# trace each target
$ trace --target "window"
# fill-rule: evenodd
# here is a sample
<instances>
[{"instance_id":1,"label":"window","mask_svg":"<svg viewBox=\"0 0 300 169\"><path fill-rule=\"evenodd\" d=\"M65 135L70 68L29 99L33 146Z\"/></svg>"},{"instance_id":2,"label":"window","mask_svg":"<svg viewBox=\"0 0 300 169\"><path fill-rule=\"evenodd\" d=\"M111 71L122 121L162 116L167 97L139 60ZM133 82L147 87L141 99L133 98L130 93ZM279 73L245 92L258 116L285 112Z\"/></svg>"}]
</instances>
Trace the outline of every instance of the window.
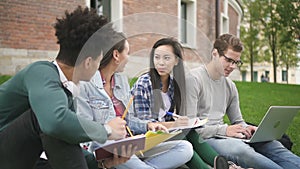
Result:
<instances>
[{"instance_id":1,"label":"window","mask_svg":"<svg viewBox=\"0 0 300 169\"><path fill-rule=\"evenodd\" d=\"M227 15L226 17L223 13L222 15L221 19L222 17L221 22L221 34L228 33L229 31L229 20Z\"/></svg>"},{"instance_id":2,"label":"window","mask_svg":"<svg viewBox=\"0 0 300 169\"><path fill-rule=\"evenodd\" d=\"M229 24L228 9L228 0L224 0L223 3L223 12L221 13L220 26L220 32L221 34L228 33L229 31Z\"/></svg>"},{"instance_id":3,"label":"window","mask_svg":"<svg viewBox=\"0 0 300 169\"><path fill-rule=\"evenodd\" d=\"M187 26L186 22L187 18L187 3L185 2L181 2L181 19L182 17L181 22L181 37L180 37L182 42L185 43L187 43L187 29L186 31Z\"/></svg>"},{"instance_id":4,"label":"window","mask_svg":"<svg viewBox=\"0 0 300 169\"><path fill-rule=\"evenodd\" d=\"M287 71L286 70L282 70L282 80L283 82L287 81Z\"/></svg>"},{"instance_id":5,"label":"window","mask_svg":"<svg viewBox=\"0 0 300 169\"><path fill-rule=\"evenodd\" d=\"M119 31L123 31L123 19L122 21L123 15L123 0L86 0L86 4L88 7L96 9L98 14L101 15L103 15L107 17L109 22L110 21L113 22L115 28Z\"/></svg>"},{"instance_id":6,"label":"window","mask_svg":"<svg viewBox=\"0 0 300 169\"><path fill-rule=\"evenodd\" d=\"M253 73L253 81L256 82L258 81L258 73L259 72L255 71Z\"/></svg>"},{"instance_id":7,"label":"window","mask_svg":"<svg viewBox=\"0 0 300 169\"><path fill-rule=\"evenodd\" d=\"M269 71L265 71L265 76L268 77L270 72Z\"/></svg>"},{"instance_id":8,"label":"window","mask_svg":"<svg viewBox=\"0 0 300 169\"><path fill-rule=\"evenodd\" d=\"M240 72L242 73L242 81L246 81L246 78L247 72L245 71Z\"/></svg>"},{"instance_id":9,"label":"window","mask_svg":"<svg viewBox=\"0 0 300 169\"><path fill-rule=\"evenodd\" d=\"M102 15L106 16L109 20L110 22L111 18L111 1L103 0L91 0L90 3L90 7L96 9L98 14L101 15Z\"/></svg>"},{"instance_id":10,"label":"window","mask_svg":"<svg viewBox=\"0 0 300 169\"><path fill-rule=\"evenodd\" d=\"M179 27L180 28L179 35L180 39L183 44L183 45L187 45L190 47L195 48L196 44L195 45L196 39L196 32L197 28L196 19L196 4L195 0L180 0L179 13L180 18Z\"/></svg>"},{"instance_id":11,"label":"window","mask_svg":"<svg viewBox=\"0 0 300 169\"><path fill-rule=\"evenodd\" d=\"M269 71L265 71L265 79L268 83L270 79L269 80L269 76L270 72Z\"/></svg>"}]
</instances>

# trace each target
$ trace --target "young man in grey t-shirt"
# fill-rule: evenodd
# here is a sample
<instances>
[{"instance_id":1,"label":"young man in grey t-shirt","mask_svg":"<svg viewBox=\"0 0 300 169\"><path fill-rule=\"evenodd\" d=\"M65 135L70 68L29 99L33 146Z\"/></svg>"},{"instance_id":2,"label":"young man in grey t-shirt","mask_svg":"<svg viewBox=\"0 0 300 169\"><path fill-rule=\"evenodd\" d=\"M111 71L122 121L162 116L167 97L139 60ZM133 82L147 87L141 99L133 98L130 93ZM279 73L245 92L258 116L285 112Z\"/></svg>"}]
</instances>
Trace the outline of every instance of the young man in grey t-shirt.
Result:
<instances>
[{"instance_id":1,"label":"young man in grey t-shirt","mask_svg":"<svg viewBox=\"0 0 300 169\"><path fill-rule=\"evenodd\" d=\"M235 68L242 65L241 56L243 46L240 40L234 36L229 34L225 34L218 37L214 43L210 61L204 65L191 71L191 72L187 78L187 110L189 118L197 116L201 118L209 118L208 123L202 128L196 130L216 151L230 160L243 167L252 167L256 169L271 169L294 168L300 168L300 158L285 148L280 142L276 141L265 142L248 144L238 139L220 139L215 137L215 134L241 138L250 138L255 131L257 127L246 124L242 116L239 105L238 91L234 83L228 77ZM223 117L227 115L231 124L224 124Z\"/></svg>"}]
</instances>

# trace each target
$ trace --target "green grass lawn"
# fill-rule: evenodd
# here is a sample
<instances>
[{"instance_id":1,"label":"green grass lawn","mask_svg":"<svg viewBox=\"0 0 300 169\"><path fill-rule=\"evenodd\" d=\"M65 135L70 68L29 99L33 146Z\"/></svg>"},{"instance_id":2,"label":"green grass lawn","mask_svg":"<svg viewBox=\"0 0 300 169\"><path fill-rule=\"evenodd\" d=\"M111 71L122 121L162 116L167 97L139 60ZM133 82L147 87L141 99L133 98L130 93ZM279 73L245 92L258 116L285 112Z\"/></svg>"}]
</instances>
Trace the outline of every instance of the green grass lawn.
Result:
<instances>
[{"instance_id":1,"label":"green grass lawn","mask_svg":"<svg viewBox=\"0 0 300 169\"><path fill-rule=\"evenodd\" d=\"M2 75L1 77L0 75L0 84L1 84L9 79L11 76L6 75Z\"/></svg>"},{"instance_id":2,"label":"green grass lawn","mask_svg":"<svg viewBox=\"0 0 300 169\"><path fill-rule=\"evenodd\" d=\"M239 82L235 82L239 92L241 110L243 114L244 119L248 122L254 123L255 124L259 124L265 113L269 107L269 106L274 105L280 106L281 105L300 106L300 85L272 84L274 83L261 83ZM300 112L294 119L292 123L289 127L286 133L288 134L294 143L292 151L300 157L300 132L299 128L300 120ZM0 84L9 79L11 76L0 76ZM129 80L131 85L135 82L136 78ZM225 121L229 121L226 118Z\"/></svg>"},{"instance_id":3,"label":"green grass lawn","mask_svg":"<svg viewBox=\"0 0 300 169\"><path fill-rule=\"evenodd\" d=\"M235 82L239 92L240 101L240 105L243 116L246 121L251 123L258 124L263 117L270 105L276 106L287 106L285 105L294 106L300 106L300 85L272 84L274 83L261 83L239 82ZM300 156L300 132L299 128L300 120L300 114L299 112L290 125L286 133L290 136L291 139L294 143L292 150L296 155Z\"/></svg>"}]
</instances>

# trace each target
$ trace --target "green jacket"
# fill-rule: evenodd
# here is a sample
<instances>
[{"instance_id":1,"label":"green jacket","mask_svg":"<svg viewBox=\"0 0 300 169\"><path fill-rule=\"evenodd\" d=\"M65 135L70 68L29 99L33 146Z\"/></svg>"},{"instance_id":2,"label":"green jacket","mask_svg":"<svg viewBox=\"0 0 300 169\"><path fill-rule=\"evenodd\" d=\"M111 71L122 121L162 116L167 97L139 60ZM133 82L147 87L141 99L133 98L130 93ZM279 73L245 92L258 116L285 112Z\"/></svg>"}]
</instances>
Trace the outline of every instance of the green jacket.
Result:
<instances>
[{"instance_id":1,"label":"green jacket","mask_svg":"<svg viewBox=\"0 0 300 169\"><path fill-rule=\"evenodd\" d=\"M46 134L65 141L72 144L77 144L83 142L94 140L102 143L107 140L107 133L104 127L99 123L84 119L76 115L74 110L72 94L65 88L63 86L60 80L58 70L52 62L44 61L40 61L29 65L5 83L0 86L0 132L8 126L12 121L20 116L27 110L32 109L35 114L42 132Z\"/></svg>"}]
</instances>

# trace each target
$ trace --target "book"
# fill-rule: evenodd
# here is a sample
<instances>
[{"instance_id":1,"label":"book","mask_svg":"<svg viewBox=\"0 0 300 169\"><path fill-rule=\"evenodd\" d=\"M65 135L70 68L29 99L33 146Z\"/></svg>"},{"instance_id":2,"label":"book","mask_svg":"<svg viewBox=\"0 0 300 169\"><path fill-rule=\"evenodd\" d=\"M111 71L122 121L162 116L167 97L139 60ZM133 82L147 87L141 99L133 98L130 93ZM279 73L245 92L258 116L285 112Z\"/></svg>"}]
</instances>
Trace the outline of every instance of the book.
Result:
<instances>
[{"instance_id":1,"label":"book","mask_svg":"<svg viewBox=\"0 0 300 169\"><path fill-rule=\"evenodd\" d=\"M201 127L206 124L208 120L207 118L203 119L202 120L197 117L189 119L189 124L187 126L183 126L173 127L169 128L169 130L170 132L178 130L191 129L193 129Z\"/></svg>"},{"instance_id":2,"label":"book","mask_svg":"<svg viewBox=\"0 0 300 169\"><path fill-rule=\"evenodd\" d=\"M161 143L168 140L177 135L181 133L181 131L176 131L168 133L160 131L155 131L157 132L152 131L148 131L145 135L146 138L145 143L145 148L141 151L144 152L145 152L149 150L154 147L160 143ZM136 154L139 155L139 152Z\"/></svg>"},{"instance_id":3,"label":"book","mask_svg":"<svg viewBox=\"0 0 300 169\"><path fill-rule=\"evenodd\" d=\"M99 144L99 147L95 149L95 152L96 160L100 161L108 158L112 158L114 156L113 151L114 148L116 147L118 151L118 154L120 157L121 153L121 149L122 145L125 145L126 147L131 144L132 144L133 148L135 146L137 146L136 152L144 149L145 147L145 142L146 138L145 135L135 135L137 136L128 137L123 139L117 140L109 140L105 143L103 144Z\"/></svg>"}]
</instances>

